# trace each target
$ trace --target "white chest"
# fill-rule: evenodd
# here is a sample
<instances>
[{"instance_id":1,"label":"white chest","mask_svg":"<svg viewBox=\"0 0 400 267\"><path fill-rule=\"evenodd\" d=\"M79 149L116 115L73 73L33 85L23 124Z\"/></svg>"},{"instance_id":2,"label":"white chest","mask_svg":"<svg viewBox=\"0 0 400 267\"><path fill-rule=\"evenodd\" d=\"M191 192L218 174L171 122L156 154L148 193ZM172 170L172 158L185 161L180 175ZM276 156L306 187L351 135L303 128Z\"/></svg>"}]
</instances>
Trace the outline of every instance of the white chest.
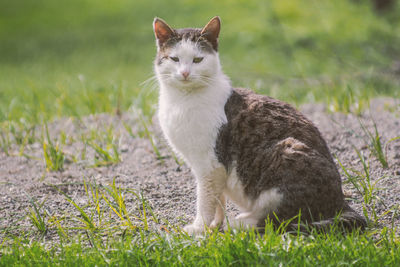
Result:
<instances>
[{"instance_id":1,"label":"white chest","mask_svg":"<svg viewBox=\"0 0 400 267\"><path fill-rule=\"evenodd\" d=\"M215 165L217 160L214 150L220 127L227 121L224 109L225 104L231 92L229 86L224 86L225 90L214 88L205 88L200 91L188 93L182 93L181 91L170 88L160 88L159 108L158 116L162 130L171 147L186 161L192 169L199 170L212 169Z\"/></svg>"},{"instance_id":2,"label":"white chest","mask_svg":"<svg viewBox=\"0 0 400 267\"><path fill-rule=\"evenodd\" d=\"M191 165L208 157L213 157L215 144L219 129L226 121L226 117L223 108L208 106L200 102L195 103L186 98L186 102L176 103L171 103L160 99L159 112L159 119L162 130L170 145Z\"/></svg>"}]
</instances>

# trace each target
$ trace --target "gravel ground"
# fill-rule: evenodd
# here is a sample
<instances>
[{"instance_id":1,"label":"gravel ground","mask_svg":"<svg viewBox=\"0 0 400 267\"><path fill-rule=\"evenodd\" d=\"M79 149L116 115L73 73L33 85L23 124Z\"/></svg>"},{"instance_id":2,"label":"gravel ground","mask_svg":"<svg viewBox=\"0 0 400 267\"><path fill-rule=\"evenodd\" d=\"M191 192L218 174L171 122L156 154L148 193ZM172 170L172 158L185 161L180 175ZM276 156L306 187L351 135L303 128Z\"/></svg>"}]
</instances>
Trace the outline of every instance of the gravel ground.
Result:
<instances>
[{"instance_id":1,"label":"gravel ground","mask_svg":"<svg viewBox=\"0 0 400 267\"><path fill-rule=\"evenodd\" d=\"M150 127L162 155L167 156L162 161L157 159L149 140L133 136L128 133L126 126L131 127L134 134L140 130L132 113L126 113L119 117L106 114L99 114L86 117L81 120L71 119L62 119L49 124L50 136L60 136L61 131L66 132L67 142L63 149L68 157L62 172L47 172L43 157L42 145L38 143L28 145L24 152L30 157L18 156L19 147L13 146L11 151L14 156L9 156L0 151L0 244L6 235L29 233L33 228L27 215L32 205L30 201L32 199L39 203L53 216L78 215L77 210L55 189L54 184L80 205L85 205L88 200L83 185L83 181L104 185L112 184L114 178L117 186L142 192L161 221L159 225L154 223L152 227L160 228L164 218L174 225L183 225L193 219L195 211L195 183L190 171L185 165L179 166L171 155L170 151L163 141L157 123ZM371 108L359 117L349 114L327 112L325 106L320 104L308 104L301 107L301 111L317 125L325 138L332 152L346 168L362 171L362 165L355 148L362 152L369 164L372 183L376 183L374 194L375 209L379 217L377 228L394 225L400 226L399 204L400 200L400 140L394 140L387 145L386 150L389 168L383 168L380 162L370 153L368 136L360 124L360 120L366 128L373 132L373 121L377 125L383 144L400 135L400 101L388 97L371 100ZM111 125L119 138L119 149L122 159L120 163L102 167L90 167L93 163L94 151L88 148L85 160L73 162L70 155L80 155L85 145L78 139L82 134L87 135L93 130L100 132ZM357 212L362 213L362 196L351 183L348 183L343 175L345 194ZM126 198L127 208L134 213L137 206L132 199ZM47 239L56 238L56 231L48 231ZM235 209L231 204L229 213L234 213ZM372 210L368 207L370 215Z\"/></svg>"}]
</instances>

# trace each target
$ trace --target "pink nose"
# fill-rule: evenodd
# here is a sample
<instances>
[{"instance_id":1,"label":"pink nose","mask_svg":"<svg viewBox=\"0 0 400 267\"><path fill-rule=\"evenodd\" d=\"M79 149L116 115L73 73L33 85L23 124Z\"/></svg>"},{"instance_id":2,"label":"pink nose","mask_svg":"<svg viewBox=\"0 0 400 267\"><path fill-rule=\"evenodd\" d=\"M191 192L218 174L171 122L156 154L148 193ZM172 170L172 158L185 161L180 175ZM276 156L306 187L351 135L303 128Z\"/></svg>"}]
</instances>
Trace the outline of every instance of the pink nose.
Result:
<instances>
[{"instance_id":1,"label":"pink nose","mask_svg":"<svg viewBox=\"0 0 400 267\"><path fill-rule=\"evenodd\" d=\"M188 71L184 71L180 73L182 74L182 75L186 80L189 75L189 72Z\"/></svg>"}]
</instances>

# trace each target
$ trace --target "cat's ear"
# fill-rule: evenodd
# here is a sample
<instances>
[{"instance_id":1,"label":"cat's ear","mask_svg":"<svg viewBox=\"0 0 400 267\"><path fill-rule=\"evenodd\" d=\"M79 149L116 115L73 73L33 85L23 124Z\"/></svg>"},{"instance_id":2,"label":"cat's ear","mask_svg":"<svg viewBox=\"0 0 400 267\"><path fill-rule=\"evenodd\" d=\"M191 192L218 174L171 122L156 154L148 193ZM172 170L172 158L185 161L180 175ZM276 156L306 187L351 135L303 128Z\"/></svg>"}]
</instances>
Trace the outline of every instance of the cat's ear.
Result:
<instances>
[{"instance_id":1,"label":"cat's ear","mask_svg":"<svg viewBox=\"0 0 400 267\"><path fill-rule=\"evenodd\" d=\"M157 42L158 46L160 47L168 40L175 35L175 31L163 20L159 18L156 17L153 22L153 28Z\"/></svg>"},{"instance_id":2,"label":"cat's ear","mask_svg":"<svg viewBox=\"0 0 400 267\"><path fill-rule=\"evenodd\" d=\"M201 35L205 37L212 45L215 51L217 51L218 47L218 38L220 30L220 26L221 24L220 19L217 15L216 17L212 18L201 31Z\"/></svg>"}]
</instances>

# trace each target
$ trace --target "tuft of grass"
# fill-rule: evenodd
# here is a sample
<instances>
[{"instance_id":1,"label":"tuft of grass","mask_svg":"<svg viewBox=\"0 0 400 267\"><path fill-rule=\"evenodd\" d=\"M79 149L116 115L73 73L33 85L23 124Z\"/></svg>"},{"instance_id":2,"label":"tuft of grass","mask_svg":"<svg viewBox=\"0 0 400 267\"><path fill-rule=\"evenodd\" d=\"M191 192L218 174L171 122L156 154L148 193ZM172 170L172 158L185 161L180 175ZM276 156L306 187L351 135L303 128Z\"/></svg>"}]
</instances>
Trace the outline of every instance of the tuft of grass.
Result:
<instances>
[{"instance_id":1,"label":"tuft of grass","mask_svg":"<svg viewBox=\"0 0 400 267\"><path fill-rule=\"evenodd\" d=\"M132 230L136 228L131 219L125 203L125 195L124 191L120 188L117 187L115 183L115 177L112 184L111 185L104 188L105 190L102 194L102 198L106 203L109 208L116 214L122 223L121 225L124 229L129 228L127 229ZM138 218L134 219L138 220Z\"/></svg>"},{"instance_id":2,"label":"tuft of grass","mask_svg":"<svg viewBox=\"0 0 400 267\"><path fill-rule=\"evenodd\" d=\"M119 140L120 142L118 135L114 131L112 125L105 131L100 131L92 130L90 137L81 136L84 142L85 146L81 152L81 157L82 159L86 158L86 145L92 148L95 152L94 163L93 167L112 165L110 164L115 164L120 163L122 159L120 155L119 148Z\"/></svg>"},{"instance_id":3,"label":"tuft of grass","mask_svg":"<svg viewBox=\"0 0 400 267\"><path fill-rule=\"evenodd\" d=\"M91 209L93 214L89 217L93 219L94 215L96 215L97 219L97 225L102 226L103 224L103 219L105 216L104 210L101 206L101 195L99 186L96 184L90 183L88 184L85 179L84 182L84 186L86 195L88 199L88 203L87 205L88 207L92 207ZM94 225L94 223L91 224Z\"/></svg>"},{"instance_id":4,"label":"tuft of grass","mask_svg":"<svg viewBox=\"0 0 400 267\"><path fill-rule=\"evenodd\" d=\"M378 131L377 125L376 124L373 120L374 132L372 132L366 128L364 124L362 123L360 119L359 118L359 123L364 133L368 136L369 140L369 145L370 150L372 153L379 161L382 165L383 168L388 168L389 166L387 159L387 155L385 152L384 146L382 144L381 137Z\"/></svg>"},{"instance_id":5,"label":"tuft of grass","mask_svg":"<svg viewBox=\"0 0 400 267\"><path fill-rule=\"evenodd\" d=\"M44 201L41 204L37 205L35 201L32 199L30 199L33 209L31 207L27 217L31 220L30 221L32 224L40 234L42 236L43 236L47 233L48 229L46 218L48 215L47 211L41 212L42 207L43 209Z\"/></svg>"},{"instance_id":6,"label":"tuft of grass","mask_svg":"<svg viewBox=\"0 0 400 267\"><path fill-rule=\"evenodd\" d=\"M362 111L369 106L369 99L368 95L361 95L360 90L355 91L351 85L347 85L344 90L338 90L338 92L334 94L328 94L328 103L330 103L329 108L330 112L342 112L346 114L348 113L352 113L360 116Z\"/></svg>"},{"instance_id":7,"label":"tuft of grass","mask_svg":"<svg viewBox=\"0 0 400 267\"><path fill-rule=\"evenodd\" d=\"M367 218L368 222L374 224L372 225L377 225L380 217L386 215L390 210L380 215L378 215L376 208L376 204L378 200L375 193L380 188L377 188L377 183L385 177L378 178L372 181L370 173L370 167L369 162L367 162L362 152L354 148L360 161L362 166L362 170L360 171L353 168L351 169L346 168L338 158L338 162L346 177L348 182L350 182L362 197L363 201L363 215Z\"/></svg>"},{"instance_id":8,"label":"tuft of grass","mask_svg":"<svg viewBox=\"0 0 400 267\"><path fill-rule=\"evenodd\" d=\"M49 133L47 123L46 123L44 127L45 127L46 140L43 140L43 150L46 167L47 171L62 171L64 166L65 155L64 154L58 141L56 141L55 145L54 143L51 139Z\"/></svg>"},{"instance_id":9,"label":"tuft of grass","mask_svg":"<svg viewBox=\"0 0 400 267\"><path fill-rule=\"evenodd\" d=\"M87 144L94 149L96 154L94 166L96 167L101 166L105 166L113 164L115 164L121 161L117 146L115 143L111 144L111 149L108 148L110 147L104 148L97 144L93 142L88 142Z\"/></svg>"},{"instance_id":10,"label":"tuft of grass","mask_svg":"<svg viewBox=\"0 0 400 267\"><path fill-rule=\"evenodd\" d=\"M64 196L67 201L75 207L78 212L80 216L74 216L75 219L80 222L80 225L76 228L79 229L86 229L91 231L95 231L99 229L99 225L94 222L93 219L93 211L91 214L85 211L85 207L82 207L77 203L69 196L64 192L55 186L54 187L55 189Z\"/></svg>"}]
</instances>

